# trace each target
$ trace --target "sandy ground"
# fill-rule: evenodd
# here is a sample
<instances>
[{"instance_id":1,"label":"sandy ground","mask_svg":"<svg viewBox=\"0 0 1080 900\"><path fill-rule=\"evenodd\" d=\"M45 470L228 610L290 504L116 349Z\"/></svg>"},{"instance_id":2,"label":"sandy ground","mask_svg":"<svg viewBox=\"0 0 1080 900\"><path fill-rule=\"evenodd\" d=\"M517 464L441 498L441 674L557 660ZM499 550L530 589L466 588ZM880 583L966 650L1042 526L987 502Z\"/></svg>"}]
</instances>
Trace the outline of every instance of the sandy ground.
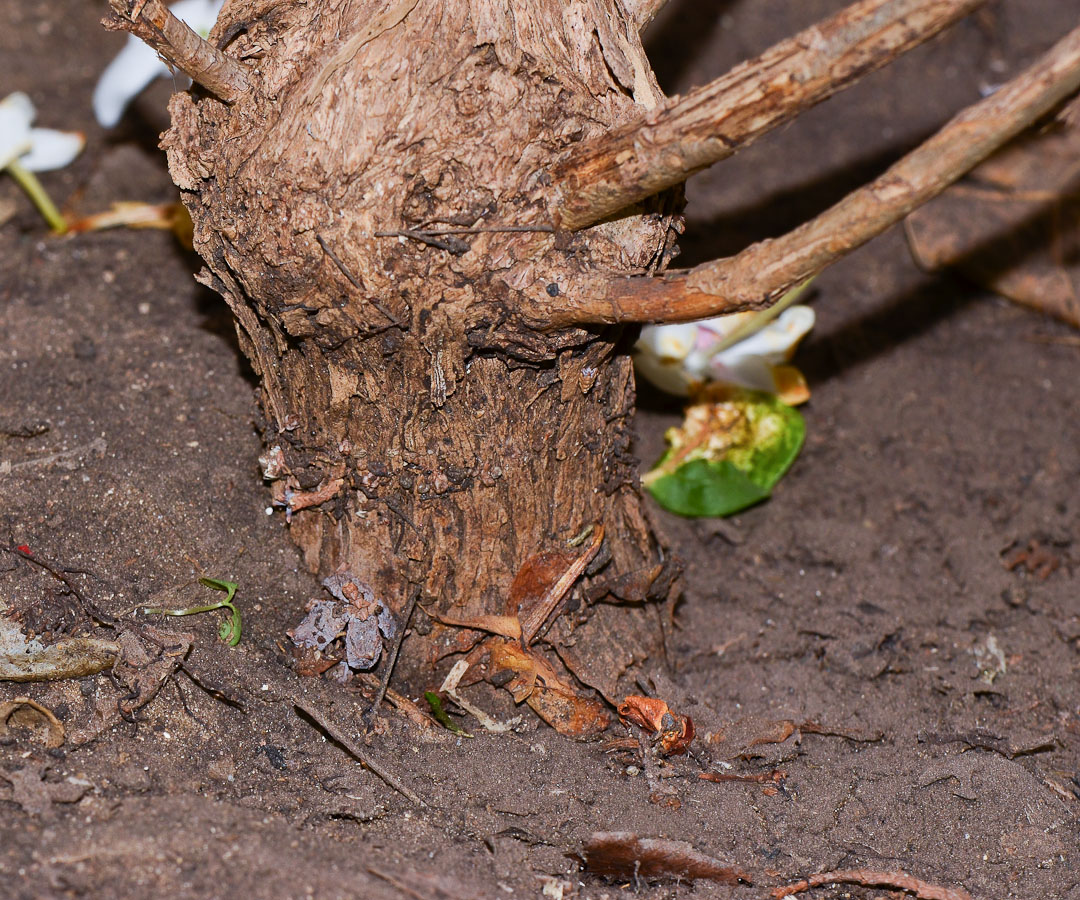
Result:
<instances>
[{"instance_id":1,"label":"sandy ground","mask_svg":"<svg viewBox=\"0 0 1080 900\"><path fill-rule=\"evenodd\" d=\"M657 670L652 688L698 724L695 754L654 772L630 749L605 743L574 744L528 718L519 733L471 738L418 730L388 710L362 748L425 802L419 807L366 770L295 709L302 697L355 734L363 705L345 688L291 674L280 646L317 582L305 573L258 474L253 391L223 304L191 279L197 264L166 233L126 231L52 240L11 182L0 181L0 200L18 211L0 230L0 440L0 539L60 568L86 601L128 623L136 606L200 603L209 593L193 583L199 572L239 582L245 637L234 651L219 643L212 614L165 624L194 642L184 667L128 720L114 715L123 691L104 675L50 685L0 684L0 703L27 694L56 712L68 739L53 750L20 726L0 736L0 897L479 897L766 897L771 886L831 868L901 870L981 898L1080 898L1080 593L1077 589L1080 433L1075 401L1080 352L1068 328L947 277L920 274L895 230L821 277L813 300L820 322L798 358L811 383L807 448L769 502L722 525L655 516L687 568L670 670ZM1078 0L1006 0L690 184L685 262L724 254L819 211L1040 52L1078 20ZM40 125L85 129L89 146L72 167L44 178L53 194L86 213L119 199L166 201L175 196L154 137L165 125L166 82L145 94L117 130L102 132L89 112L93 81L124 39L97 29L104 2L10 1L0 4L0 95L25 89L38 105ZM842 5L824 0L673 3L649 37L665 89L683 91ZM593 832L613 830L681 841L748 871L755 886L600 880L569 858ZM86 618L70 588L14 553L0 553L0 596L43 633L78 631ZM658 395L643 391L638 453L651 462L679 410ZM885 888L822 887L816 897L884 897ZM1035 541L1049 566L1005 566ZM708 770L777 780L713 783L697 777Z\"/></svg>"}]
</instances>

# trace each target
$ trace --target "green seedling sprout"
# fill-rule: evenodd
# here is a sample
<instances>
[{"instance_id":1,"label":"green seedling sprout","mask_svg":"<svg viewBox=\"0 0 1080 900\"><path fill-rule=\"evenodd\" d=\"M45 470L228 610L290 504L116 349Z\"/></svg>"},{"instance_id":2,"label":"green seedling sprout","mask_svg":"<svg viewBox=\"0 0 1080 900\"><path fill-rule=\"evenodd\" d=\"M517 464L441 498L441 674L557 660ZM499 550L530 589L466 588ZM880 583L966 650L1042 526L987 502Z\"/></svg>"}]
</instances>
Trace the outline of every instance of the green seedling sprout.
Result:
<instances>
[{"instance_id":1,"label":"green seedling sprout","mask_svg":"<svg viewBox=\"0 0 1080 900\"><path fill-rule=\"evenodd\" d=\"M231 647L236 647L240 641L242 627L241 614L232 601L238 587L237 583L213 578L201 577L199 583L214 590L221 591L227 595L224 599L213 603L174 609L143 607L142 614L151 615L182 616L207 612L219 609L229 609L230 617L219 625L219 639Z\"/></svg>"},{"instance_id":2,"label":"green seedling sprout","mask_svg":"<svg viewBox=\"0 0 1080 900\"><path fill-rule=\"evenodd\" d=\"M430 691L426 691L424 696L432 711L433 715L439 723L452 732L460 736L472 738L474 736L461 728L458 724L453 721L445 710L437 693Z\"/></svg>"},{"instance_id":3,"label":"green seedling sprout","mask_svg":"<svg viewBox=\"0 0 1080 900\"><path fill-rule=\"evenodd\" d=\"M22 189L41 214L54 234L61 235L67 231L67 222L47 193L37 177L30 171L16 161L12 161L7 166L5 170Z\"/></svg>"}]
</instances>

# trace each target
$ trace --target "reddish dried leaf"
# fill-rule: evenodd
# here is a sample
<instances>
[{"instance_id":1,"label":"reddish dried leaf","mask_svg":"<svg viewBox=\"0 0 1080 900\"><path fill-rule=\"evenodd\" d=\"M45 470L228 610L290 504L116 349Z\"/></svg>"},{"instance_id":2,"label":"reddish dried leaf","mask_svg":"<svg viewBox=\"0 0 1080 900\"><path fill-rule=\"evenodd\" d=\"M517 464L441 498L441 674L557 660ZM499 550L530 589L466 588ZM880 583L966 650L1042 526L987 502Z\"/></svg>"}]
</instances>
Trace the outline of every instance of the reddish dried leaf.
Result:
<instances>
[{"instance_id":1,"label":"reddish dried leaf","mask_svg":"<svg viewBox=\"0 0 1080 900\"><path fill-rule=\"evenodd\" d=\"M643 879L668 878L683 880L709 880L725 884L752 883L750 876L737 866L729 865L696 850L688 842L639 837L631 832L596 832L586 840L580 855L587 872L609 878L630 880Z\"/></svg>"},{"instance_id":2,"label":"reddish dried leaf","mask_svg":"<svg viewBox=\"0 0 1080 900\"><path fill-rule=\"evenodd\" d=\"M537 554L527 559L518 572L511 586L507 604L507 614L520 619L523 638L526 646L531 642L559 603L581 575L598 550L603 539L604 531L602 524L594 528L590 545L582 551L554 551Z\"/></svg>"},{"instance_id":3,"label":"reddish dried leaf","mask_svg":"<svg viewBox=\"0 0 1080 900\"><path fill-rule=\"evenodd\" d=\"M618 714L623 720L637 725L651 734L660 730L663 716L670 713L668 705L665 701L655 698L651 698L638 695L628 695L618 707Z\"/></svg>"},{"instance_id":4,"label":"reddish dried leaf","mask_svg":"<svg viewBox=\"0 0 1080 900\"><path fill-rule=\"evenodd\" d=\"M515 640L521 638L522 626L516 616L510 615L501 616L484 614L471 617L458 617L453 612L439 613L431 612L430 615L442 624L460 628L483 631Z\"/></svg>"},{"instance_id":5,"label":"reddish dried leaf","mask_svg":"<svg viewBox=\"0 0 1080 900\"><path fill-rule=\"evenodd\" d=\"M747 748L765 744L779 744L787 740L797 730L794 722L790 720L778 720L747 744Z\"/></svg>"},{"instance_id":6,"label":"reddish dried leaf","mask_svg":"<svg viewBox=\"0 0 1080 900\"><path fill-rule=\"evenodd\" d=\"M513 679L501 685L514 695L515 702L525 702L545 721L562 734L579 739L592 737L604 731L610 723L610 716L602 703L579 694L574 688L562 681L549 663L536 653L525 650L516 642L490 639L490 679L498 680L501 672L513 672Z\"/></svg>"},{"instance_id":7,"label":"reddish dried leaf","mask_svg":"<svg viewBox=\"0 0 1080 900\"><path fill-rule=\"evenodd\" d=\"M290 653L293 658L292 668L299 675L303 677L314 677L320 675L342 660L336 658L323 656L321 652L307 647L295 646L290 649Z\"/></svg>"},{"instance_id":8,"label":"reddish dried leaf","mask_svg":"<svg viewBox=\"0 0 1080 900\"><path fill-rule=\"evenodd\" d=\"M691 718L672 712L666 702L656 698L651 698L638 695L628 695L618 707L618 713L623 720L637 725L649 733L659 733L659 744L664 755L670 755L686 752L695 735L695 729Z\"/></svg>"}]
</instances>

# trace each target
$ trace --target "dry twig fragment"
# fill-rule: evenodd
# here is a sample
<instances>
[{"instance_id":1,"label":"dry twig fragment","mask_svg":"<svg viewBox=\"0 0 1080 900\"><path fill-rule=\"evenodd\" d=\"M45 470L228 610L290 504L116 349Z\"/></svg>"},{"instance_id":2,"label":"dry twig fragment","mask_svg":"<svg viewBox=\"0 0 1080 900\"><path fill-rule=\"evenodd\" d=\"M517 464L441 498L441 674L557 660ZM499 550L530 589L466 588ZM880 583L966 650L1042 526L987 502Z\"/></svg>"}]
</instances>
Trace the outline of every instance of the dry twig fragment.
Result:
<instances>
[{"instance_id":1,"label":"dry twig fragment","mask_svg":"<svg viewBox=\"0 0 1080 900\"><path fill-rule=\"evenodd\" d=\"M108 0L113 14L103 22L107 28L129 31L155 49L163 57L224 102L233 103L250 89L248 74L241 64L205 40L172 13L161 0Z\"/></svg>"},{"instance_id":2,"label":"dry twig fragment","mask_svg":"<svg viewBox=\"0 0 1080 900\"><path fill-rule=\"evenodd\" d=\"M684 273L666 277L609 279L606 290L599 285L587 296L546 304L541 314L550 327L586 322L680 322L749 309L763 308L797 284L814 275L874 237L938 194L984 159L1080 89L1080 27L1055 44L1043 57L992 95L962 111L933 136L872 181L815 218L779 238L760 241L732 257L704 263Z\"/></svg>"},{"instance_id":3,"label":"dry twig fragment","mask_svg":"<svg viewBox=\"0 0 1080 900\"><path fill-rule=\"evenodd\" d=\"M842 883L891 888L911 893L921 900L972 900L971 895L965 890L936 886L901 871L880 871L864 869L840 870L816 874L796 883L772 890L772 896L777 900L799 893L813 887L836 883Z\"/></svg>"}]
</instances>

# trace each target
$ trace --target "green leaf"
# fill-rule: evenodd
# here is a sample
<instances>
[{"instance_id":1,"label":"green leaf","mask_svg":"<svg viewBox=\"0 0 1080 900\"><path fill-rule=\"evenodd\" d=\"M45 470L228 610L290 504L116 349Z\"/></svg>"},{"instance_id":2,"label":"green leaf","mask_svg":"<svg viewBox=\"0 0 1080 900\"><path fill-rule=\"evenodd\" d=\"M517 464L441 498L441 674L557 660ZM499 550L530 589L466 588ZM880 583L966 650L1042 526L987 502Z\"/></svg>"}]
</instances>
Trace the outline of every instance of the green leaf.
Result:
<instances>
[{"instance_id":1,"label":"green leaf","mask_svg":"<svg viewBox=\"0 0 1080 900\"><path fill-rule=\"evenodd\" d=\"M673 446L643 480L659 504L671 512L688 517L716 517L732 515L769 497L772 489L797 456L805 436L805 423L800 413L772 396L756 392L740 392L714 406L739 413L733 421L732 416L696 417L693 421L711 423L716 430L697 428L672 429L668 436ZM720 422L729 423L731 430L720 430Z\"/></svg>"},{"instance_id":2,"label":"green leaf","mask_svg":"<svg viewBox=\"0 0 1080 900\"><path fill-rule=\"evenodd\" d=\"M231 603L238 588L238 584L223 580L206 577L199 577L199 583L209 588L227 593L225 603Z\"/></svg>"},{"instance_id":3,"label":"green leaf","mask_svg":"<svg viewBox=\"0 0 1080 900\"><path fill-rule=\"evenodd\" d=\"M453 721L445 710L437 693L430 691L424 693L425 699L428 703L436 720L446 728L454 733L464 737L474 737L463 729Z\"/></svg>"},{"instance_id":4,"label":"green leaf","mask_svg":"<svg viewBox=\"0 0 1080 900\"><path fill-rule=\"evenodd\" d=\"M242 619L240 611L232 602L238 587L237 583L202 576L199 580L200 584L215 590L225 592L227 596L219 605L230 610L230 618L221 623L218 631L219 639L231 647L237 646L241 640L242 628Z\"/></svg>"},{"instance_id":5,"label":"green leaf","mask_svg":"<svg viewBox=\"0 0 1080 900\"><path fill-rule=\"evenodd\" d=\"M769 496L770 491L757 485L742 471L729 461L711 462L704 459L696 459L681 466L672 474L663 476L650 483L648 487L653 497L667 510L688 517L713 517L728 516L759 502Z\"/></svg>"},{"instance_id":6,"label":"green leaf","mask_svg":"<svg viewBox=\"0 0 1080 900\"><path fill-rule=\"evenodd\" d=\"M237 607L229 602L224 604L231 612L230 618L221 623L218 633L220 639L230 647L234 647L238 645L241 638L242 626L241 615Z\"/></svg>"}]
</instances>

